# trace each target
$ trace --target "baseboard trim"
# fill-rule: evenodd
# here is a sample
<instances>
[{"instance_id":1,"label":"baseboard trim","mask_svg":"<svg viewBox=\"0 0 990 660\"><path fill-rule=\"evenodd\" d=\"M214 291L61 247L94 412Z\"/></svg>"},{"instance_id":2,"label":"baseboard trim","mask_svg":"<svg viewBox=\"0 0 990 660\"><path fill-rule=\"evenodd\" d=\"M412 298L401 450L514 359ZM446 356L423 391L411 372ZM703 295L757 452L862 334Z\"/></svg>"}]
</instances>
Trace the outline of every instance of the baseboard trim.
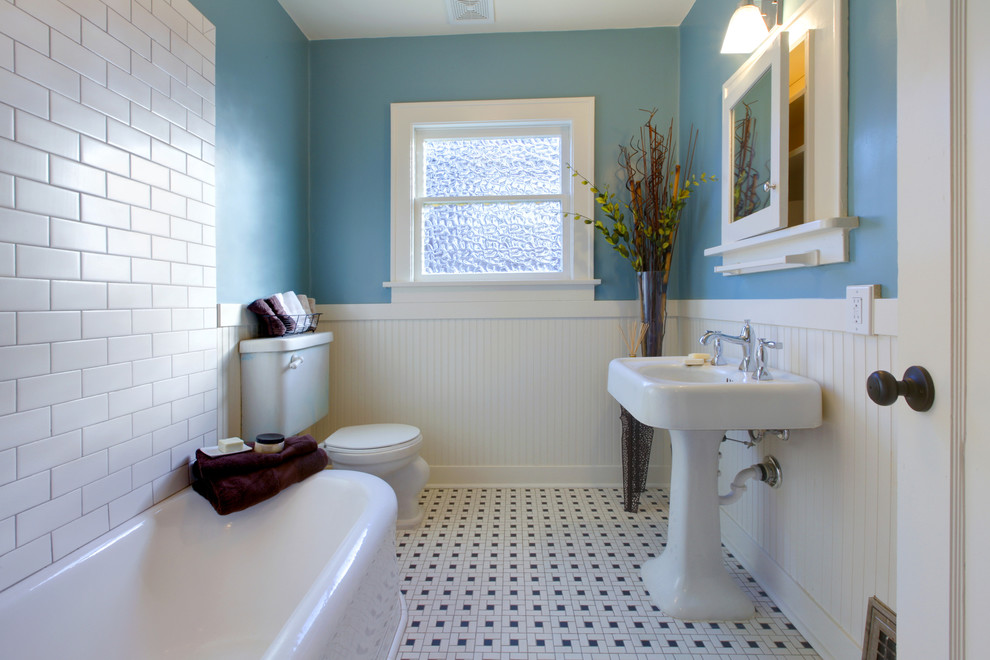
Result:
<instances>
[{"instance_id":1,"label":"baseboard trim","mask_svg":"<svg viewBox=\"0 0 990 660\"><path fill-rule=\"evenodd\" d=\"M431 465L428 486L441 486L445 487L466 486L492 487L497 486L602 487L622 487L621 465L533 466L441 466ZM669 468L659 465L650 465L650 475L669 475ZM669 487L669 479L665 481L648 482L648 487Z\"/></svg>"},{"instance_id":2,"label":"baseboard trim","mask_svg":"<svg viewBox=\"0 0 990 660\"><path fill-rule=\"evenodd\" d=\"M723 512L721 516L721 529L723 543L733 554L817 652L825 659L848 660L861 658L862 650L859 644L789 575L730 517Z\"/></svg>"}]
</instances>

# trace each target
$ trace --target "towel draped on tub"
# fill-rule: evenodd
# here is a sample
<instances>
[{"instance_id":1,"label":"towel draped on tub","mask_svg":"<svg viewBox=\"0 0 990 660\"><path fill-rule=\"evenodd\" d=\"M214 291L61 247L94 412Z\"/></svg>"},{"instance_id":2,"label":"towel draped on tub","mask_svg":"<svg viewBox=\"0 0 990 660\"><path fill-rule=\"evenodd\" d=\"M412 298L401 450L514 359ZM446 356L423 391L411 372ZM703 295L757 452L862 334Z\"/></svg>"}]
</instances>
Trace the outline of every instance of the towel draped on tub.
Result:
<instances>
[{"instance_id":1,"label":"towel draped on tub","mask_svg":"<svg viewBox=\"0 0 990 660\"><path fill-rule=\"evenodd\" d=\"M284 448L280 453L264 454L252 451L211 457L198 449L192 469L194 490L207 499L219 514L223 515L242 510L272 497L285 488L323 470L328 465L328 458L325 452L318 448L316 440L309 435L286 438Z\"/></svg>"}]
</instances>

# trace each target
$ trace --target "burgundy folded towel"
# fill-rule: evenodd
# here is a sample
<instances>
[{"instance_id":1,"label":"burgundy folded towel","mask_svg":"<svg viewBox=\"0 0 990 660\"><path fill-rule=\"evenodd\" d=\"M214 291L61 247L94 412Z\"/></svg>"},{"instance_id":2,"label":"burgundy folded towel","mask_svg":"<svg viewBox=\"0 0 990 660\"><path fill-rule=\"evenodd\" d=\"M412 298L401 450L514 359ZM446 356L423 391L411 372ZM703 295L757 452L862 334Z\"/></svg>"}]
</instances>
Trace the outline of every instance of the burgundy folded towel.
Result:
<instances>
[{"instance_id":1,"label":"burgundy folded towel","mask_svg":"<svg viewBox=\"0 0 990 660\"><path fill-rule=\"evenodd\" d=\"M216 479L200 478L193 482L193 489L206 498L220 515L225 515L242 510L273 497L285 488L323 470L328 464L327 454L322 450L316 450L302 455L298 455L272 467L262 468L246 474L236 474ZM261 455L256 456L276 456L275 454Z\"/></svg>"},{"instance_id":2,"label":"burgundy folded towel","mask_svg":"<svg viewBox=\"0 0 990 660\"><path fill-rule=\"evenodd\" d=\"M267 303L282 322L289 333L293 332L296 327L296 320L289 314L276 296L271 297L266 299Z\"/></svg>"},{"instance_id":3,"label":"burgundy folded towel","mask_svg":"<svg viewBox=\"0 0 990 660\"><path fill-rule=\"evenodd\" d=\"M286 328L283 322L278 317L267 302L263 299L257 299L248 306L248 309L260 317L266 328L269 336L283 336L286 332Z\"/></svg>"},{"instance_id":4,"label":"burgundy folded towel","mask_svg":"<svg viewBox=\"0 0 990 660\"><path fill-rule=\"evenodd\" d=\"M283 450L277 453L261 453L250 451L211 457L200 450L196 451L196 464L203 479L214 481L228 477L250 474L259 470L276 467L294 458L315 452L318 447L317 441L309 434L286 438ZM246 444L253 446L253 442L248 441Z\"/></svg>"}]
</instances>

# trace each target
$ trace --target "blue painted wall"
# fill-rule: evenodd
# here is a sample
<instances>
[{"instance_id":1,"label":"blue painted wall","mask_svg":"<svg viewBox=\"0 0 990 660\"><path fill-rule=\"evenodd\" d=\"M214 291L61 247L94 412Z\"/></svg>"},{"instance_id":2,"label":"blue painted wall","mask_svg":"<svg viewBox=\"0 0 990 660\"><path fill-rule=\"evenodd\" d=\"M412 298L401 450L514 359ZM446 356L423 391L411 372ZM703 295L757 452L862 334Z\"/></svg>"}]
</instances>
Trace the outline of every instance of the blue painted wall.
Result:
<instances>
[{"instance_id":1,"label":"blue painted wall","mask_svg":"<svg viewBox=\"0 0 990 660\"><path fill-rule=\"evenodd\" d=\"M712 272L719 259L703 256L704 248L720 244L721 197L716 186L701 189L685 212L671 282L671 297L685 299L844 298L846 285L880 283L883 297L896 297L896 17L895 0L849 0L849 178L848 211L860 217L860 227L850 233L850 263L725 278ZM680 124L683 132L692 123L702 131L695 162L718 164L720 156L721 85L746 58L719 54L722 38L735 4L719 0L698 0L680 27ZM801 3L790 0L784 3L785 16Z\"/></svg>"},{"instance_id":2,"label":"blue painted wall","mask_svg":"<svg viewBox=\"0 0 990 660\"><path fill-rule=\"evenodd\" d=\"M663 118L677 114L682 140L692 124L701 130L695 171L718 171L720 154L721 85L745 58L717 53L734 4L723 0L698 0L680 28L307 42L275 0L192 0L218 28L218 187L217 191L218 295L220 302L245 302L281 289L304 290L326 303L387 303L390 255L389 180L389 103L396 102L593 95L597 99L595 180L621 190L615 163L617 148L634 134L645 117L638 109L658 107ZM701 188L686 211L674 261L671 296L683 299L842 297L848 284L881 283L884 297L896 297L896 47L895 0L850 0L849 211L861 217L861 227L850 234L852 262L803 270L724 278L711 272L717 260L702 256L703 249L720 243L720 199L716 185ZM634 299L634 277L627 263L596 236L595 274L604 282L596 291L597 299ZM798 2L786 0L785 15Z\"/></svg>"},{"instance_id":3,"label":"blue painted wall","mask_svg":"<svg viewBox=\"0 0 990 660\"><path fill-rule=\"evenodd\" d=\"M657 107L666 121L676 114L678 105L678 32L675 27L633 30L501 34L412 38L317 41L311 44L312 117L311 253L313 291L320 303L385 303L391 298L382 283L390 279L390 208L389 104L393 102L439 101L471 99L596 96L596 179L617 186L617 144L627 142L647 116L638 109ZM634 276L627 263L596 236L595 272L604 283L595 291L598 299L635 298Z\"/></svg>"},{"instance_id":4,"label":"blue painted wall","mask_svg":"<svg viewBox=\"0 0 990 660\"><path fill-rule=\"evenodd\" d=\"M217 293L219 302L245 303L281 290L307 291L309 282L308 263L309 115L308 41L275 0L191 0L217 28Z\"/></svg>"}]
</instances>

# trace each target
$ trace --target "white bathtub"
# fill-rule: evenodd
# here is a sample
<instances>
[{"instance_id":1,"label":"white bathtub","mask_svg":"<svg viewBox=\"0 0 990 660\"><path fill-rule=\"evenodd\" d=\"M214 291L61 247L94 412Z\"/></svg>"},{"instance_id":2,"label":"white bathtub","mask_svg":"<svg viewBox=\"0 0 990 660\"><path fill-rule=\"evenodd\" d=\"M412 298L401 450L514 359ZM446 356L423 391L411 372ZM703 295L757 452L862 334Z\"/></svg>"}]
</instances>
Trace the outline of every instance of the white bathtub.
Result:
<instances>
[{"instance_id":1,"label":"white bathtub","mask_svg":"<svg viewBox=\"0 0 990 660\"><path fill-rule=\"evenodd\" d=\"M219 517L204 498L187 488L78 551L0 593L0 656L12 659L205 659L304 658L379 659L394 656L407 617L400 593L394 539L396 500L386 482L362 473L328 469L245 511Z\"/></svg>"}]
</instances>

